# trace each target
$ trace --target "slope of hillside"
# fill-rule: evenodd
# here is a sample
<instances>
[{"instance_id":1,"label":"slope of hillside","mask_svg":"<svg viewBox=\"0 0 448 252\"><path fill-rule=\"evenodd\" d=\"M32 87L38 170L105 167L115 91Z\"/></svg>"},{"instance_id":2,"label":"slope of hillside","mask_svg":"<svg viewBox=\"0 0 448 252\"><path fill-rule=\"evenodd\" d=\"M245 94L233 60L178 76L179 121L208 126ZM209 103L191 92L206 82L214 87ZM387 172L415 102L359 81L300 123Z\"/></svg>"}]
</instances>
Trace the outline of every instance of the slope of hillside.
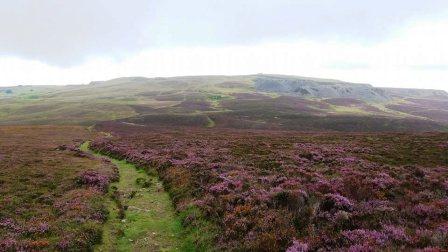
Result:
<instances>
[{"instance_id":1,"label":"slope of hillside","mask_svg":"<svg viewBox=\"0 0 448 252\"><path fill-rule=\"evenodd\" d=\"M77 124L90 125L101 121L118 120L134 123L175 126L207 126L239 128L313 130L395 131L438 131L445 130L448 123L448 95L445 91L405 89L377 88L367 84L358 84L332 80L290 76L257 74L244 76L194 76L163 78L130 77L104 81L92 82L87 85L55 86L19 86L0 89L0 124Z\"/></svg>"},{"instance_id":2,"label":"slope of hillside","mask_svg":"<svg viewBox=\"0 0 448 252\"><path fill-rule=\"evenodd\" d=\"M366 101L386 101L392 99L386 95L383 89L375 88L373 86L366 84L361 84L347 83L338 81L318 80L312 80L300 78L293 78L273 77L261 76L255 80L256 89L260 91L272 92L295 95L304 97L327 98L347 98L360 99Z\"/></svg>"}]
</instances>

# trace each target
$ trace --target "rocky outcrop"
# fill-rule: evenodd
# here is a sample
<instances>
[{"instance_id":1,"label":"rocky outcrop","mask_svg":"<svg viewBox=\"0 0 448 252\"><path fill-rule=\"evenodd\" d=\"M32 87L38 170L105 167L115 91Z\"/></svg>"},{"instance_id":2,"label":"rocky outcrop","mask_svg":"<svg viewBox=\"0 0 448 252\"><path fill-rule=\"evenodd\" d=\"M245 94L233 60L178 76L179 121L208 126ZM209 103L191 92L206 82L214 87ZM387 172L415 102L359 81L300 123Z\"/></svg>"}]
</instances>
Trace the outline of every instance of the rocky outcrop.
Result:
<instances>
[{"instance_id":1,"label":"rocky outcrop","mask_svg":"<svg viewBox=\"0 0 448 252\"><path fill-rule=\"evenodd\" d=\"M377 88L367 84L363 84L351 83L334 80L316 79L296 77L261 75L254 79L254 84L257 91L266 92L270 92L303 97L326 98L348 98L366 101L383 102L398 98L407 98L411 97L416 98L431 98L448 99L448 93L444 91L438 90L410 89L388 88Z\"/></svg>"}]
</instances>

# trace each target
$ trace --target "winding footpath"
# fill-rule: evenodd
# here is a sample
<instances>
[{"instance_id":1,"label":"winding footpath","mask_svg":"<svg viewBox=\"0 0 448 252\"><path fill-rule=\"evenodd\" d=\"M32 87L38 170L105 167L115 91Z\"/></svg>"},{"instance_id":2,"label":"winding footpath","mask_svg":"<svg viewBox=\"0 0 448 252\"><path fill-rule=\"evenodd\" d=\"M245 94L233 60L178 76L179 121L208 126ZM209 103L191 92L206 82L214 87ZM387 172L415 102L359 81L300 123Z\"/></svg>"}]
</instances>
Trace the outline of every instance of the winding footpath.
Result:
<instances>
[{"instance_id":1,"label":"winding footpath","mask_svg":"<svg viewBox=\"0 0 448 252\"><path fill-rule=\"evenodd\" d=\"M120 177L119 181L111 184L108 194L110 199L107 204L107 208L109 212L108 220L104 225L102 243L95 248L95 251L189 251L193 250L191 245L184 241L182 237L182 227L179 220L176 215L169 197L168 193L163 190L163 186L156 175L149 175L144 171L127 162L111 158L94 152L89 149L89 143L87 142L81 146L81 150L92 154L98 157L107 158L118 167Z\"/></svg>"}]
</instances>

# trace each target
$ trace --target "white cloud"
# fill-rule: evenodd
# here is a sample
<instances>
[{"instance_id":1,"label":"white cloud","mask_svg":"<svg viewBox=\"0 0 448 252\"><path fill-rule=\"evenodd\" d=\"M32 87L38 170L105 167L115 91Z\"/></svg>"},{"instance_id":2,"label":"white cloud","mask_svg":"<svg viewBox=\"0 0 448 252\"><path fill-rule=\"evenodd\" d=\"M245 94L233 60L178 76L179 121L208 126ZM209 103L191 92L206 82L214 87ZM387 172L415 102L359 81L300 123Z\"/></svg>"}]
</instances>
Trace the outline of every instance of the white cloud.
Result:
<instances>
[{"instance_id":1,"label":"white cloud","mask_svg":"<svg viewBox=\"0 0 448 252\"><path fill-rule=\"evenodd\" d=\"M271 73L288 74L339 79L347 81L370 83L380 86L386 86L448 89L448 75L446 67L448 63L448 33L448 20L439 20L411 24L388 40L378 44L347 43L331 41L326 42L307 40L268 42L250 46L188 47L159 48L147 49L120 60L113 58L92 58L81 65L67 68L51 66L41 62L10 57L0 58L0 85L29 84L56 84L87 83L93 80L102 80L125 76L145 76L149 77L164 76L215 74L236 74Z\"/></svg>"}]
</instances>

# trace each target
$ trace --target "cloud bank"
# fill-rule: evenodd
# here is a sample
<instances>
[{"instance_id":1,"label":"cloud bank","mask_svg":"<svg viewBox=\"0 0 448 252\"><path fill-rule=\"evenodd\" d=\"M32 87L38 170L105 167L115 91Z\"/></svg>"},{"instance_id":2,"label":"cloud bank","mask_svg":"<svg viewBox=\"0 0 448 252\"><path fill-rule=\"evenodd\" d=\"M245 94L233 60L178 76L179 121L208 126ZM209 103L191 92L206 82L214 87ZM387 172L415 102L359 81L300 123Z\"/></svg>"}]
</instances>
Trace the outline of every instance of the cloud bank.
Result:
<instances>
[{"instance_id":1,"label":"cloud bank","mask_svg":"<svg viewBox=\"0 0 448 252\"><path fill-rule=\"evenodd\" d=\"M164 76L210 74L250 74L259 72L289 74L340 79L350 81L371 83L382 86L401 86L439 88L446 89L448 61L446 29L448 31L448 2L437 0L424 1L410 0L387 1L323 0L278 0L274 1L242 0L194 0L190 1L168 0L132 0L128 1L108 0L40 0L3 1L0 10L0 33L4 39L0 40L0 85L29 84L55 84L84 83L123 76Z\"/></svg>"}]
</instances>

